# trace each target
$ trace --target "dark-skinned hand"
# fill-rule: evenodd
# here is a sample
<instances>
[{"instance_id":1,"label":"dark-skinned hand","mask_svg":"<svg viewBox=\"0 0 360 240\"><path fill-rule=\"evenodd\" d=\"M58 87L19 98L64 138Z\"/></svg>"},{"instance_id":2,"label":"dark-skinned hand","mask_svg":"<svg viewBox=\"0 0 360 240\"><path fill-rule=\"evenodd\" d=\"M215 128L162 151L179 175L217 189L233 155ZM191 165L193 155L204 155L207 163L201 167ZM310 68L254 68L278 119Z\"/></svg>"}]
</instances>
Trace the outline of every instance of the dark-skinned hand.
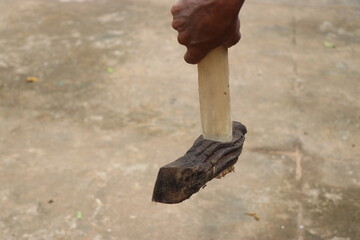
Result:
<instances>
[{"instance_id":1,"label":"dark-skinned hand","mask_svg":"<svg viewBox=\"0 0 360 240\"><path fill-rule=\"evenodd\" d=\"M187 63L194 64L198 63L203 58L213 49L222 45L229 48L237 43L240 39L240 22L238 16L240 10L245 0L180 0L172 6L171 11L173 18L172 27L178 31L178 42L188 48L184 58Z\"/></svg>"}]
</instances>

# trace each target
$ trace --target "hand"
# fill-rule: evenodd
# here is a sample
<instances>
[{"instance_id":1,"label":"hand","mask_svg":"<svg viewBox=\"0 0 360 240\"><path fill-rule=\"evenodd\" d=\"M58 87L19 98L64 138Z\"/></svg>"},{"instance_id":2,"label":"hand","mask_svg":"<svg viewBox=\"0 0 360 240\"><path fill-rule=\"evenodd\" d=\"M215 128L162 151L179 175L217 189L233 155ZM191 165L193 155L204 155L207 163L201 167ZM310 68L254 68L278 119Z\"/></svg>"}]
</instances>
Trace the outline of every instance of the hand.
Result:
<instances>
[{"instance_id":1,"label":"hand","mask_svg":"<svg viewBox=\"0 0 360 240\"><path fill-rule=\"evenodd\" d=\"M180 0L172 6L171 12L173 16L173 20L172 25L174 29L178 31L178 42L188 48L184 58L187 63L196 64L213 49L221 45L223 45L229 48L237 43L240 39L240 22L238 16L240 10L245 0Z\"/></svg>"}]
</instances>

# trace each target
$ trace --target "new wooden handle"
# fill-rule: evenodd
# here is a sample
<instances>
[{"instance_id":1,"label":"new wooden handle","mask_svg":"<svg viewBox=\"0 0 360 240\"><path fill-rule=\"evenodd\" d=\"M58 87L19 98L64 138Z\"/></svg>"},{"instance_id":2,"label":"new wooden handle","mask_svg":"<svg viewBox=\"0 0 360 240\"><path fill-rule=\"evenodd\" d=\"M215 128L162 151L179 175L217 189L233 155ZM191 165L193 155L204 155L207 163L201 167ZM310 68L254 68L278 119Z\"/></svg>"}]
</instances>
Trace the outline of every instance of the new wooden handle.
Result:
<instances>
[{"instance_id":1,"label":"new wooden handle","mask_svg":"<svg viewBox=\"0 0 360 240\"><path fill-rule=\"evenodd\" d=\"M228 54L227 47L221 46L212 51L198 63L198 77L199 89L200 109L203 137L210 140L224 142L231 142L232 138L232 130L231 111L230 102L229 79Z\"/></svg>"}]
</instances>

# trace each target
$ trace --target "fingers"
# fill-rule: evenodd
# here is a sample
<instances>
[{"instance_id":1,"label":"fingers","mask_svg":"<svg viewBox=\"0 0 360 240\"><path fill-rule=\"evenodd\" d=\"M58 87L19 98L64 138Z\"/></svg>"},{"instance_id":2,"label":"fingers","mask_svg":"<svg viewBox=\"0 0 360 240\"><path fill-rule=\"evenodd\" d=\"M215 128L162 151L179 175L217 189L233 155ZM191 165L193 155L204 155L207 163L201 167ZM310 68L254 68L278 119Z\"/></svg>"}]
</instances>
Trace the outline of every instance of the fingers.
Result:
<instances>
[{"instance_id":1,"label":"fingers","mask_svg":"<svg viewBox=\"0 0 360 240\"><path fill-rule=\"evenodd\" d=\"M190 44L191 38L191 34L190 36L189 31L179 31L177 38L178 42L182 45L185 45L186 46Z\"/></svg>"},{"instance_id":2,"label":"fingers","mask_svg":"<svg viewBox=\"0 0 360 240\"><path fill-rule=\"evenodd\" d=\"M182 30L186 23L186 20L182 18L176 18L178 19L174 19L172 23L172 26L175 30L180 31Z\"/></svg>"},{"instance_id":3,"label":"fingers","mask_svg":"<svg viewBox=\"0 0 360 240\"><path fill-rule=\"evenodd\" d=\"M171 12L173 16L176 15L181 11L183 4L181 0L177 1L171 8Z\"/></svg>"},{"instance_id":4,"label":"fingers","mask_svg":"<svg viewBox=\"0 0 360 240\"><path fill-rule=\"evenodd\" d=\"M192 64L196 64L202 60L208 53L211 49L205 48L199 45L195 45L187 48L187 51L184 56L184 59L187 63Z\"/></svg>"},{"instance_id":5,"label":"fingers","mask_svg":"<svg viewBox=\"0 0 360 240\"><path fill-rule=\"evenodd\" d=\"M185 16L184 18L184 3L186 3L184 0L180 0L172 6L171 11L173 15L172 27L176 30L178 31L178 36L177 38L179 43L183 45L188 45L190 42L190 33L188 29L187 30L185 24L186 26L187 20Z\"/></svg>"},{"instance_id":6,"label":"fingers","mask_svg":"<svg viewBox=\"0 0 360 240\"><path fill-rule=\"evenodd\" d=\"M194 64L198 63L201 59L207 55L210 50L218 46L223 45L228 48L234 45L239 41L241 36L239 30L240 26L240 22L238 18L238 13L244 1L245 0L179 0L171 7L171 12L173 16L172 27L178 31L177 41L188 48L184 58L187 63ZM219 5L211 4L217 1L223 1L224 3L223 8L219 8ZM199 11L200 8L204 10Z\"/></svg>"},{"instance_id":7,"label":"fingers","mask_svg":"<svg viewBox=\"0 0 360 240\"><path fill-rule=\"evenodd\" d=\"M175 30L180 31L184 26L186 24L187 18L186 16L188 15L185 6L186 8L186 0L180 0L174 4L171 9L171 12L173 16L172 26Z\"/></svg>"},{"instance_id":8,"label":"fingers","mask_svg":"<svg viewBox=\"0 0 360 240\"><path fill-rule=\"evenodd\" d=\"M238 18L236 19L238 20L234 21L234 22L229 29L228 33L225 35L230 36L224 41L223 45L224 45L229 48L230 47L234 45L239 42L240 38L241 38L240 29L240 22Z\"/></svg>"},{"instance_id":9,"label":"fingers","mask_svg":"<svg viewBox=\"0 0 360 240\"><path fill-rule=\"evenodd\" d=\"M197 0L179 0L172 6L171 11L172 15L174 16L179 14L185 9L189 8L193 3L194 2L199 1Z\"/></svg>"}]
</instances>

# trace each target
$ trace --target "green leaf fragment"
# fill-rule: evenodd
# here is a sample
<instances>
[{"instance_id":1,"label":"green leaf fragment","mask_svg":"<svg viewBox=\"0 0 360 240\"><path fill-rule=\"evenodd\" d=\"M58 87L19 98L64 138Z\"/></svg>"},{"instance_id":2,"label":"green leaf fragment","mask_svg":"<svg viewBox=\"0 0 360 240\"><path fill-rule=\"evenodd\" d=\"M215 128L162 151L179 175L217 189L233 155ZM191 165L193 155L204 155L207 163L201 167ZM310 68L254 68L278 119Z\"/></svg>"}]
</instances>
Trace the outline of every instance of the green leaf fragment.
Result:
<instances>
[{"instance_id":1,"label":"green leaf fragment","mask_svg":"<svg viewBox=\"0 0 360 240\"><path fill-rule=\"evenodd\" d=\"M113 73L114 71L114 69L110 67L108 68L107 69L108 74L109 73Z\"/></svg>"},{"instance_id":2,"label":"green leaf fragment","mask_svg":"<svg viewBox=\"0 0 360 240\"><path fill-rule=\"evenodd\" d=\"M335 44L334 44L330 42L325 41L324 44L325 47L330 48L335 48L336 47Z\"/></svg>"},{"instance_id":3,"label":"green leaf fragment","mask_svg":"<svg viewBox=\"0 0 360 240\"><path fill-rule=\"evenodd\" d=\"M82 219L82 212L80 211L79 210L76 214L76 218L78 219Z\"/></svg>"}]
</instances>

